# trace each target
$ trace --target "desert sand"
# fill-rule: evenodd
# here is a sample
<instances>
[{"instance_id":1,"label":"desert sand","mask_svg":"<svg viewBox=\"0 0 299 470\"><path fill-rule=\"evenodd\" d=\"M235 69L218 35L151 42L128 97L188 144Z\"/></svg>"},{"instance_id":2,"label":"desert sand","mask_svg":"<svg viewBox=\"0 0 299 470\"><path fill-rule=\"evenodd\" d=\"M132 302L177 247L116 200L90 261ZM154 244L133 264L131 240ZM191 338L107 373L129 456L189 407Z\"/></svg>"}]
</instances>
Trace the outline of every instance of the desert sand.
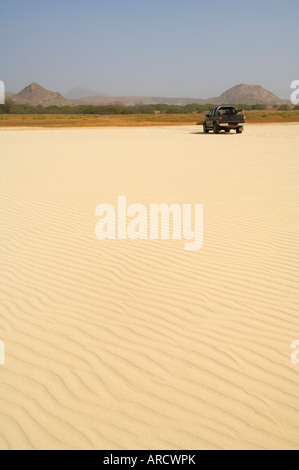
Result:
<instances>
[{"instance_id":1,"label":"desert sand","mask_svg":"<svg viewBox=\"0 0 299 470\"><path fill-rule=\"evenodd\" d=\"M0 449L299 449L299 366L291 363L291 343L299 338L298 299L299 201L298 168L299 124L269 125L248 125L243 135L203 135L199 127L118 128L53 130L1 130L1 291L0 338L6 346L5 364L0 366ZM95 236L95 208L102 203L116 204L118 195L126 195L129 203L204 204L204 244L199 251L183 251L183 241L119 240L100 241Z\"/></svg>"}]
</instances>

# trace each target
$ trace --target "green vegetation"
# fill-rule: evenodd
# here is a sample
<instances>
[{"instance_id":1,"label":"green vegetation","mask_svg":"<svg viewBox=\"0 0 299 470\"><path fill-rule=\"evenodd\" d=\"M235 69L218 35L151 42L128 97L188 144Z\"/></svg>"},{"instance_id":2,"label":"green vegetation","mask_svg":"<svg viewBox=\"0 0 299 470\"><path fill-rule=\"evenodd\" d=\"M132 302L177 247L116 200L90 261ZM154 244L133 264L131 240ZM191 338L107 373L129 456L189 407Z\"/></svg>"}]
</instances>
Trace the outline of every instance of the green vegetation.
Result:
<instances>
[{"instance_id":1,"label":"green vegetation","mask_svg":"<svg viewBox=\"0 0 299 470\"><path fill-rule=\"evenodd\" d=\"M290 110L290 106L286 104L284 104L282 105L277 108L279 112L280 111L286 111Z\"/></svg>"},{"instance_id":2,"label":"green vegetation","mask_svg":"<svg viewBox=\"0 0 299 470\"><path fill-rule=\"evenodd\" d=\"M46 107L38 106L34 106L17 104L10 100L8 100L5 104L0 106L0 114L16 114L20 115L24 114L28 115L33 114L61 114L66 115L70 114L75 115L116 115L157 114L188 114L199 113L207 111L213 107L213 105L208 105L190 104L185 106L181 106L162 104L151 105L137 104L133 106L126 106L121 104L105 105L94 106L94 105L62 106L63 107L53 106Z\"/></svg>"},{"instance_id":3,"label":"green vegetation","mask_svg":"<svg viewBox=\"0 0 299 470\"><path fill-rule=\"evenodd\" d=\"M127 106L120 104L93 106L95 105L64 106L60 107L56 106L51 106L47 107L16 104L11 100L7 100L5 104L0 106L0 114L29 115L52 115L126 115L146 115L173 114L198 114L205 113L216 106L212 104L198 104L194 103L183 106L163 104L151 104L147 105L143 104L137 104L133 106ZM266 110L269 108L265 105L251 105L237 104L236 107L245 111L254 110ZM285 111L291 108L287 105L281 105L277 110Z\"/></svg>"},{"instance_id":4,"label":"green vegetation","mask_svg":"<svg viewBox=\"0 0 299 470\"><path fill-rule=\"evenodd\" d=\"M252 105L251 108L253 110L267 110L268 107L266 105L258 104L254 104L256 105Z\"/></svg>"}]
</instances>

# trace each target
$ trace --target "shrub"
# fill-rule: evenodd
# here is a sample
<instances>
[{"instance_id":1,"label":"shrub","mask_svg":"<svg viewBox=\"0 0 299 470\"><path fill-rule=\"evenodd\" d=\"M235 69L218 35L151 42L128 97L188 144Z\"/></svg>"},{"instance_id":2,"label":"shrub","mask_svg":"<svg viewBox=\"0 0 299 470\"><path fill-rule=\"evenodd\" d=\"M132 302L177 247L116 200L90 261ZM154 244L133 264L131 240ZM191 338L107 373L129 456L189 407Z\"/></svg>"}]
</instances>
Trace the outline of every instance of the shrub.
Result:
<instances>
[{"instance_id":1,"label":"shrub","mask_svg":"<svg viewBox=\"0 0 299 470\"><path fill-rule=\"evenodd\" d=\"M284 104L282 106L281 104L278 108L277 107L278 111L285 111L289 110L289 105L285 104Z\"/></svg>"}]
</instances>

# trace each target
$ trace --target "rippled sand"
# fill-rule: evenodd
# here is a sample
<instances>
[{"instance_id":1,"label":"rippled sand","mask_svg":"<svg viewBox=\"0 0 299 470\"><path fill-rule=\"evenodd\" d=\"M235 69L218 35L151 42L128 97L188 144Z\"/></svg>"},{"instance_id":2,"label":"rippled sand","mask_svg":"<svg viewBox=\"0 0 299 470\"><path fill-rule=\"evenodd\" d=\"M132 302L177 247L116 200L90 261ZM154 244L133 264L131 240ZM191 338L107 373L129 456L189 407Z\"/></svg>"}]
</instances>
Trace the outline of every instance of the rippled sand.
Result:
<instances>
[{"instance_id":1,"label":"rippled sand","mask_svg":"<svg viewBox=\"0 0 299 470\"><path fill-rule=\"evenodd\" d=\"M6 345L6 364L0 366L0 449L254 449L299 449L299 366L291 363L291 342L299 339L298 298L299 193L298 174L299 124L279 125L248 125L244 135L202 135L197 127L181 127L61 130L6 130L0 132L1 160L1 289L0 338ZM118 195L126 195L128 204L175 203L204 204L204 245L200 251L183 251L183 241L98 241L95 236L95 208L102 202L116 205Z\"/></svg>"}]
</instances>

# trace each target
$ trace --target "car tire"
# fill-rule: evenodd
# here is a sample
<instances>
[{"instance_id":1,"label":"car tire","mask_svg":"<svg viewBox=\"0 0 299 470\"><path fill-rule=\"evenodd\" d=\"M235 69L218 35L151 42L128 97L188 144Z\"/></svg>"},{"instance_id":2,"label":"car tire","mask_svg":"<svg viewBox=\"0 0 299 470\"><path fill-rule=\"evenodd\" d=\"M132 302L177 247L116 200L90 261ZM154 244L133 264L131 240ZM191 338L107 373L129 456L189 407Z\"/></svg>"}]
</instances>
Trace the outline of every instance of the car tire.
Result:
<instances>
[{"instance_id":1,"label":"car tire","mask_svg":"<svg viewBox=\"0 0 299 470\"><path fill-rule=\"evenodd\" d=\"M209 133L209 131L206 126L206 124L204 124L203 127L203 131L205 134Z\"/></svg>"},{"instance_id":2,"label":"car tire","mask_svg":"<svg viewBox=\"0 0 299 470\"><path fill-rule=\"evenodd\" d=\"M216 125L218 124L214 124L213 128L214 134L219 134L220 131L218 126Z\"/></svg>"},{"instance_id":3,"label":"car tire","mask_svg":"<svg viewBox=\"0 0 299 470\"><path fill-rule=\"evenodd\" d=\"M241 134L243 132L243 128L241 127L237 127L236 132L237 134Z\"/></svg>"}]
</instances>

